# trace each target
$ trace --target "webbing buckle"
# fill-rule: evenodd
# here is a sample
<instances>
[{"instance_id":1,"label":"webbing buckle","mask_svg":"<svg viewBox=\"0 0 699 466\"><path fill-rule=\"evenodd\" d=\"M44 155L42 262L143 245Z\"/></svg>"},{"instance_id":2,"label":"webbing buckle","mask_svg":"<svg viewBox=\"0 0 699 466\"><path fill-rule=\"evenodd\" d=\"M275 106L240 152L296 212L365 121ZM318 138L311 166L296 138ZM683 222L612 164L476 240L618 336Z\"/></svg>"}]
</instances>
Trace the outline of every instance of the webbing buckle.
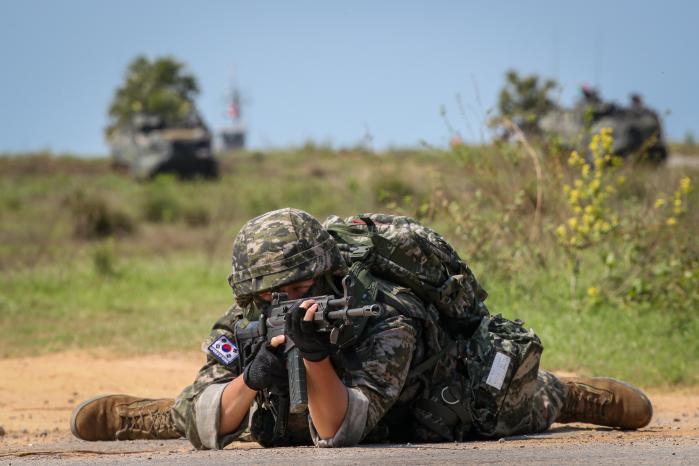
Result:
<instances>
[{"instance_id":1,"label":"webbing buckle","mask_svg":"<svg viewBox=\"0 0 699 466\"><path fill-rule=\"evenodd\" d=\"M438 291L440 302L445 303L445 304L450 302L458 295L462 288L462 284L465 279L465 275L453 275L448 278L440 287Z\"/></svg>"},{"instance_id":2,"label":"webbing buckle","mask_svg":"<svg viewBox=\"0 0 699 466\"><path fill-rule=\"evenodd\" d=\"M352 262L359 261L363 261L367 257L371 250L371 246L351 246L349 254Z\"/></svg>"}]
</instances>

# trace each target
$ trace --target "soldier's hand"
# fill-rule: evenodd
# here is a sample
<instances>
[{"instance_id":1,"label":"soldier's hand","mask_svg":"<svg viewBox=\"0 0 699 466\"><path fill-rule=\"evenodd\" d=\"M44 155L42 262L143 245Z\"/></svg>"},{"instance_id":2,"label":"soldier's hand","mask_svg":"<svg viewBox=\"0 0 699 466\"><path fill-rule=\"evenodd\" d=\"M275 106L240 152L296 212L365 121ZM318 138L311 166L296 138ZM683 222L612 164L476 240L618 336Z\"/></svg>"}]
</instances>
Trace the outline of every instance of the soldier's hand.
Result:
<instances>
[{"instance_id":1,"label":"soldier's hand","mask_svg":"<svg viewBox=\"0 0 699 466\"><path fill-rule=\"evenodd\" d=\"M330 343L328 334L316 332L314 328L313 319L318 307L314 300L308 300L295 304L289 311L289 316L286 321L286 326L285 330L286 334L293 342L304 359L315 362L322 360L335 351L335 346Z\"/></svg>"},{"instance_id":2,"label":"soldier's hand","mask_svg":"<svg viewBox=\"0 0 699 466\"><path fill-rule=\"evenodd\" d=\"M288 377L285 365L285 360L283 356L283 348L278 348L285 340L283 335L272 338L271 344L261 343L254 358L245 368L243 372L243 382L250 388L257 391L275 386L285 386L288 382Z\"/></svg>"}]
</instances>

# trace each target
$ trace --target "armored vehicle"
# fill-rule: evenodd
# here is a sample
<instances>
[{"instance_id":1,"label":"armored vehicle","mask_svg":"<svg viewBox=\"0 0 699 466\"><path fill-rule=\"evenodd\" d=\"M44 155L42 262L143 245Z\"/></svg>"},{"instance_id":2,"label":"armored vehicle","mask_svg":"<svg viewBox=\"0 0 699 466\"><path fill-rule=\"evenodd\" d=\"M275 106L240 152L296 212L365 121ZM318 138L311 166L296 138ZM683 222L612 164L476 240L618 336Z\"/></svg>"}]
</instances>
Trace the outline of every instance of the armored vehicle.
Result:
<instances>
[{"instance_id":1,"label":"armored vehicle","mask_svg":"<svg viewBox=\"0 0 699 466\"><path fill-rule=\"evenodd\" d=\"M131 119L130 123L110 136L108 141L110 146L115 168L129 172L138 179L148 179L164 173L172 173L183 179L198 177L213 178L218 176L218 164L212 153L211 144L211 134L199 116L194 113L178 126L165 125L162 119L156 116L140 114Z\"/></svg>"},{"instance_id":2,"label":"armored vehicle","mask_svg":"<svg viewBox=\"0 0 699 466\"><path fill-rule=\"evenodd\" d=\"M612 102L602 100L596 90L583 86L583 96L573 108L558 108L545 115L541 120L540 125L545 134L556 137L564 147L580 149L585 154L592 135L598 133L601 128L611 128L613 139L612 153L625 158L656 163L662 163L667 157L667 150L663 139L661 123L657 113L644 105L639 94L632 94L630 105L625 107Z\"/></svg>"}]
</instances>

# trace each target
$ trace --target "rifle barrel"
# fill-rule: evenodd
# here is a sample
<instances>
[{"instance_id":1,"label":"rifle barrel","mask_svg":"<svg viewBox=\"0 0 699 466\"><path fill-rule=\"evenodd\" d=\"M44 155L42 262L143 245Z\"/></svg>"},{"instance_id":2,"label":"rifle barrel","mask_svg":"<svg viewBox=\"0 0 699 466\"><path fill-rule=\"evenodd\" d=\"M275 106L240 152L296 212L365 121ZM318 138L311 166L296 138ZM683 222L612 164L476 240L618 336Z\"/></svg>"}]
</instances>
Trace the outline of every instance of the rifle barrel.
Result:
<instances>
[{"instance_id":1,"label":"rifle barrel","mask_svg":"<svg viewBox=\"0 0 699 466\"><path fill-rule=\"evenodd\" d=\"M369 317L375 317L380 315L380 306L376 304L365 306L360 308L345 310L331 311L327 313L327 318L330 320L336 320L348 318Z\"/></svg>"}]
</instances>

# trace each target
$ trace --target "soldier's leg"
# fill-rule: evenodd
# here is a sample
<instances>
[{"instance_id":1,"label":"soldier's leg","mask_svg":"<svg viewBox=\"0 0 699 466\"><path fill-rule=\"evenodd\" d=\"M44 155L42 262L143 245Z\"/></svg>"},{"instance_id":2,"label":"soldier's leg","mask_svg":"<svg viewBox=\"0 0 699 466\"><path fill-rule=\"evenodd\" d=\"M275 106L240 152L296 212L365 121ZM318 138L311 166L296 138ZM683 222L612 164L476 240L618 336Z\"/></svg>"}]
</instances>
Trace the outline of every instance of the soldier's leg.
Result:
<instances>
[{"instance_id":1,"label":"soldier's leg","mask_svg":"<svg viewBox=\"0 0 699 466\"><path fill-rule=\"evenodd\" d=\"M570 378L559 378L550 372L539 371L536 380L519 384L515 380L509 390L498 415L495 428L488 432L480 432L488 436L505 436L539 432L546 430L553 423L586 423L626 429L636 429L646 426L652 418L652 405L649 399L641 390L626 383L610 378L586 378L582 377Z\"/></svg>"},{"instance_id":2,"label":"soldier's leg","mask_svg":"<svg viewBox=\"0 0 699 466\"><path fill-rule=\"evenodd\" d=\"M546 430L558 417L564 404L568 391L566 384L552 373L544 371L539 371L537 377L531 380L514 380L501 406L494 429L489 432L479 432L487 436L506 436L540 432Z\"/></svg>"},{"instance_id":3,"label":"soldier's leg","mask_svg":"<svg viewBox=\"0 0 699 466\"><path fill-rule=\"evenodd\" d=\"M241 424L240 428L231 434L220 436L218 432L220 412L220 399L227 383L213 384L205 384L201 380L185 388L176 399L171 410L171 416L175 425L186 437L196 449L220 449L241 435L247 426L247 417Z\"/></svg>"}]
</instances>

